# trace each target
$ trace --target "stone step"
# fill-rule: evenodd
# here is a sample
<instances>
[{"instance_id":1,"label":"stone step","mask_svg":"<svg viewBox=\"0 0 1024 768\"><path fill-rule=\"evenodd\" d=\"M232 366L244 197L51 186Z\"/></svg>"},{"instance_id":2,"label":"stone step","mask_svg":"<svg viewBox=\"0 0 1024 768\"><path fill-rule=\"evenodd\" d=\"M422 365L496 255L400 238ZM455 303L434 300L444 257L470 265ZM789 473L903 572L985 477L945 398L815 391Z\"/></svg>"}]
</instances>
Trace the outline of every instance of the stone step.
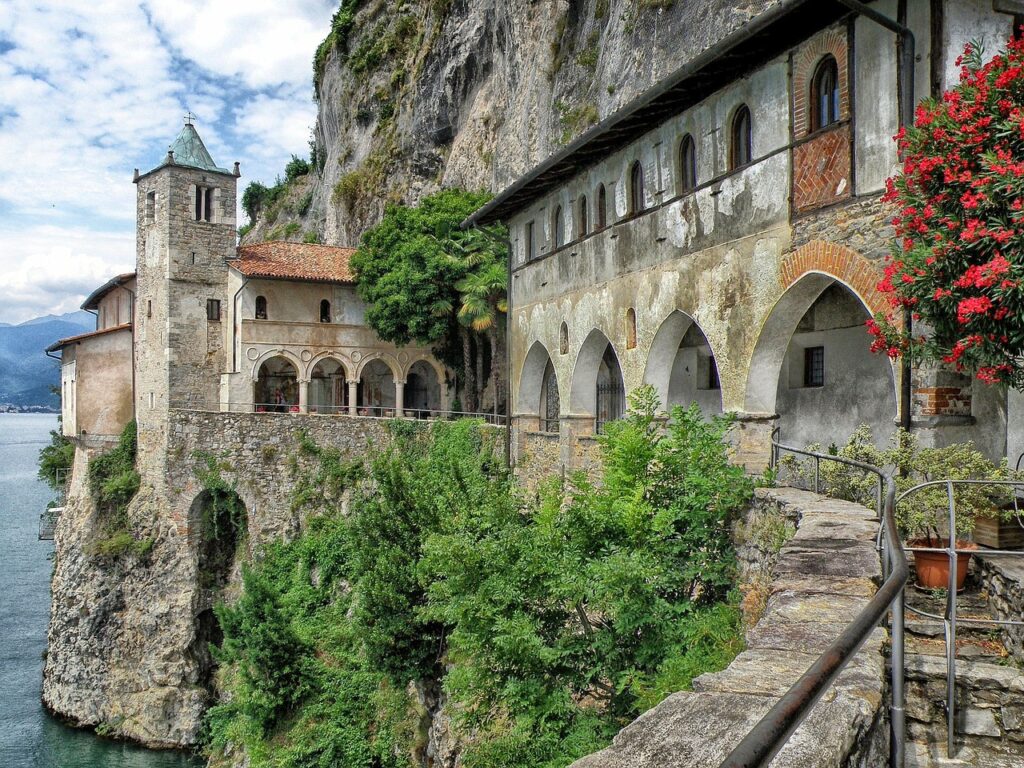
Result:
<instances>
[{"instance_id":1,"label":"stone step","mask_svg":"<svg viewBox=\"0 0 1024 768\"><path fill-rule=\"evenodd\" d=\"M904 768L956 768L967 766L974 768L1020 768L1024 763L1024 751L1020 754L1007 754L990 750L976 746L961 746L953 759L946 758L945 744L932 744L911 741L906 744Z\"/></svg>"}]
</instances>

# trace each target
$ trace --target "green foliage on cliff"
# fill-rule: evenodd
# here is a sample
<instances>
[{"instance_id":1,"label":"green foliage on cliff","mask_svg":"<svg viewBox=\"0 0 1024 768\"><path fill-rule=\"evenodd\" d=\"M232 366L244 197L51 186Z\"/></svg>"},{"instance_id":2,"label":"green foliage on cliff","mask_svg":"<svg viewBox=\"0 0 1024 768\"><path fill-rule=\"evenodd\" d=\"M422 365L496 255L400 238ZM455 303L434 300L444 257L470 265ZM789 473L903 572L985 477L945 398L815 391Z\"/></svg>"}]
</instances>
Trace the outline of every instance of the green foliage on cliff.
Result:
<instances>
[{"instance_id":1,"label":"green foliage on cliff","mask_svg":"<svg viewBox=\"0 0 1024 768\"><path fill-rule=\"evenodd\" d=\"M730 521L750 497L751 483L729 462L722 438L729 421L704 422L697 411L676 409L668 429L657 427L654 397L648 391L634 401L634 411L601 438L605 466L599 485L577 476L567 487L553 483L531 498L519 493L499 458L493 431L468 421L399 430L361 466L340 461L335 451L307 445L300 460L311 479L299 506L313 510L306 532L291 544L271 546L246 573L244 596L233 606L219 609L226 638L220 656L226 701L209 713L211 748L242 742L257 765L294 768L331 765L390 768L423 766L431 713L416 691L431 701L443 690L465 768L555 768L604 746L621 726L674 690L687 687L695 675L725 666L739 649L739 612L730 596L735 561L728 536ZM348 515L341 515L339 495L348 494Z\"/></svg>"},{"instance_id":2,"label":"green foliage on cliff","mask_svg":"<svg viewBox=\"0 0 1024 768\"><path fill-rule=\"evenodd\" d=\"M140 487L140 476L135 467L137 447L137 429L135 421L131 421L125 427L115 448L91 459L88 472L88 488L96 506L100 536L86 548L90 553L101 557L112 558L127 554L142 556L148 553L153 544L152 539L137 539L133 533L128 515L128 507Z\"/></svg>"},{"instance_id":3,"label":"green foliage on cliff","mask_svg":"<svg viewBox=\"0 0 1024 768\"><path fill-rule=\"evenodd\" d=\"M38 478L50 485L51 489L57 490L62 486L73 464L75 453L74 444L64 436L59 425L58 429L50 431L50 442L40 450L39 457Z\"/></svg>"},{"instance_id":4,"label":"green foliage on cliff","mask_svg":"<svg viewBox=\"0 0 1024 768\"><path fill-rule=\"evenodd\" d=\"M326 61L331 52L338 48L345 49L349 33L354 25L355 16L362 0L342 0L341 5L332 17L331 22L331 29L327 37L319 45L314 55L313 70L314 98L319 99L321 82Z\"/></svg>"}]
</instances>

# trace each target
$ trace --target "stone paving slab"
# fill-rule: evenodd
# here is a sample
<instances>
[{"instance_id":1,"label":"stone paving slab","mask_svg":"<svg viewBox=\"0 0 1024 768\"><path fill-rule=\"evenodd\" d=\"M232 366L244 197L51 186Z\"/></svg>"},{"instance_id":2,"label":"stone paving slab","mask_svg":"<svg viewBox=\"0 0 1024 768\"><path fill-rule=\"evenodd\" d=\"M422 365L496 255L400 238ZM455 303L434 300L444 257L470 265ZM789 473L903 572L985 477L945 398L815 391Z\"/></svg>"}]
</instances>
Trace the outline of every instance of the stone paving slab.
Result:
<instances>
[{"instance_id":1,"label":"stone paving slab","mask_svg":"<svg viewBox=\"0 0 1024 768\"><path fill-rule=\"evenodd\" d=\"M772 581L770 589L773 594L786 592L819 593L860 597L872 597L877 590L876 584L870 579L862 577L816 576L789 573L779 575Z\"/></svg>"},{"instance_id":2,"label":"stone paving slab","mask_svg":"<svg viewBox=\"0 0 1024 768\"><path fill-rule=\"evenodd\" d=\"M817 659L819 654L786 650L757 648L744 651L724 670L699 676L693 682L693 691L742 693L780 697L794 684ZM869 690L879 679L883 666L881 657L876 653L858 653L842 672L834 684L834 688L862 691Z\"/></svg>"},{"instance_id":3,"label":"stone paving slab","mask_svg":"<svg viewBox=\"0 0 1024 768\"><path fill-rule=\"evenodd\" d=\"M746 640L748 649L788 650L819 654L825 650L847 625L846 623L815 622L815 623L771 621L760 622L748 632ZM879 626L866 642L864 648L879 652L888 639L888 632Z\"/></svg>"}]
</instances>

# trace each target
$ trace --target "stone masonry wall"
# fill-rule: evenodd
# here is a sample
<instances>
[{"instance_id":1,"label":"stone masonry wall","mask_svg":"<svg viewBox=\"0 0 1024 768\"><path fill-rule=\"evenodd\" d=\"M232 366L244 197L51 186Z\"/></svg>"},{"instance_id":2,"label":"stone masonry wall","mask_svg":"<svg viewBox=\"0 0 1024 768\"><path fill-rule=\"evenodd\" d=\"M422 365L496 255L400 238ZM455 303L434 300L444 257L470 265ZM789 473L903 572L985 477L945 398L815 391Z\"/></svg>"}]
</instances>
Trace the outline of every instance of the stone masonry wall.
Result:
<instances>
[{"instance_id":1,"label":"stone masonry wall","mask_svg":"<svg viewBox=\"0 0 1024 768\"><path fill-rule=\"evenodd\" d=\"M571 768L702 768L718 764L864 606L877 589L881 568L874 544L876 513L861 506L793 489L757 489L752 521L760 515L800 521L795 536L778 551L765 615L747 634L747 648L723 671L694 679L693 690L674 694L619 733L609 748L575 762ZM773 768L867 768L887 764L886 673L883 651L886 632L877 628L772 763ZM761 567L765 556L748 553L748 566Z\"/></svg>"},{"instance_id":2,"label":"stone masonry wall","mask_svg":"<svg viewBox=\"0 0 1024 768\"><path fill-rule=\"evenodd\" d=\"M79 447L65 510L56 527L51 619L43 689L43 702L52 711L84 727L104 726L111 735L129 738L151 746L176 747L195 745L211 694L205 687L208 637L202 635L200 616L210 608L210 590L200 588L198 502L204 490L196 474L204 453L216 458L224 479L235 485L248 513L246 544L237 559L249 559L264 542L296 536L304 521L292 508L291 495L304 463L298 443L302 432L321 447L333 447L352 458L364 456L370 446L388 440L387 421L373 418L279 414L241 414L172 410L167 421L168 449L164 461L143 462L140 456L141 488L126 512L133 537L151 542L147 552L108 558L97 557L93 545L104 532L86 485L88 462L96 451ZM239 570L237 560L229 590L236 587ZM156 467L167 466L166 473L156 478Z\"/></svg>"}]
</instances>

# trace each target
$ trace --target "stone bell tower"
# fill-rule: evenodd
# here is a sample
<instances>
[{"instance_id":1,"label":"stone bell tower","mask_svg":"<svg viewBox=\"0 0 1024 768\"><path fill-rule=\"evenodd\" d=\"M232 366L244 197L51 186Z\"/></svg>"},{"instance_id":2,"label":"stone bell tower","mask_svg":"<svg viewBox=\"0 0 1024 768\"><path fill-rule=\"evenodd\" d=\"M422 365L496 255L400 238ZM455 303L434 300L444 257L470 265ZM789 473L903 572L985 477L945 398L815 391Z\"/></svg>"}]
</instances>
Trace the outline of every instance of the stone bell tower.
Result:
<instances>
[{"instance_id":1,"label":"stone bell tower","mask_svg":"<svg viewBox=\"0 0 1024 768\"><path fill-rule=\"evenodd\" d=\"M236 239L236 186L240 166L231 171L217 166L199 136L191 113L159 166L134 178L137 189L137 293L135 307L135 392L141 467L145 468L154 451L165 449L168 412L170 408L186 406L217 409L220 375L225 369L225 332L222 326L228 299L226 260L234 255Z\"/></svg>"}]
</instances>

